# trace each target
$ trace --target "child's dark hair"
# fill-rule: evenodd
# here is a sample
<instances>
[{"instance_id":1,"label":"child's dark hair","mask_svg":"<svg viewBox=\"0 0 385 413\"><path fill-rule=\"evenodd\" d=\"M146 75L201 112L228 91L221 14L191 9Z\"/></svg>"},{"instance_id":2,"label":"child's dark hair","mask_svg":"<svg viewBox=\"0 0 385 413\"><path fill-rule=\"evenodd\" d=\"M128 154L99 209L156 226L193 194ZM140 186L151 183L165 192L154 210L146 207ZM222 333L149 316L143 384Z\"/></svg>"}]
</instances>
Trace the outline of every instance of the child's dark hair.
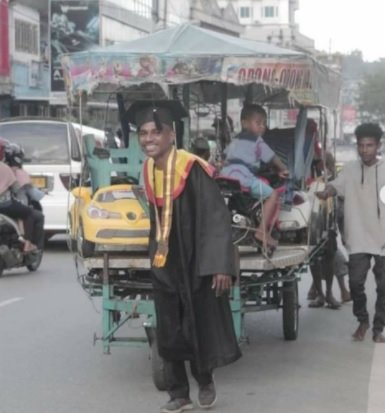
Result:
<instances>
[{"instance_id":1,"label":"child's dark hair","mask_svg":"<svg viewBox=\"0 0 385 413\"><path fill-rule=\"evenodd\" d=\"M356 128L354 132L357 140L367 137L375 138L378 142L380 141L383 134L383 132L381 128L378 124L374 123L363 123Z\"/></svg>"},{"instance_id":2,"label":"child's dark hair","mask_svg":"<svg viewBox=\"0 0 385 413\"><path fill-rule=\"evenodd\" d=\"M265 109L261 106L257 104L248 103L244 103L243 108L242 108L240 117L241 121L249 119L252 116L256 114L260 114L266 118L267 118L267 113Z\"/></svg>"}]
</instances>

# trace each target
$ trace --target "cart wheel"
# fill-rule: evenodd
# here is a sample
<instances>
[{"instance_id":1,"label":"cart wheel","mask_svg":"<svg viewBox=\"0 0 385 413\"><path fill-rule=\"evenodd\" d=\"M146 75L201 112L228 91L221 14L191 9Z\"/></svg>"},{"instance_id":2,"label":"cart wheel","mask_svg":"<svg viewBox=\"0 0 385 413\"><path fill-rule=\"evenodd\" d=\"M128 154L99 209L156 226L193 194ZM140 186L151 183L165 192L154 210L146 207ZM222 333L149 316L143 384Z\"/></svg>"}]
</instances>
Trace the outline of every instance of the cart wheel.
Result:
<instances>
[{"instance_id":1,"label":"cart wheel","mask_svg":"<svg viewBox=\"0 0 385 413\"><path fill-rule=\"evenodd\" d=\"M299 312L298 297L298 284L297 280L290 282L285 282L283 285L282 293L283 327L284 336L285 340L296 340L298 336L298 316Z\"/></svg>"},{"instance_id":2,"label":"cart wheel","mask_svg":"<svg viewBox=\"0 0 385 413\"><path fill-rule=\"evenodd\" d=\"M84 232L82 222L80 222L79 225L77 233L77 250L80 255L84 258L92 257L94 254L95 248L95 244L85 239L84 234Z\"/></svg>"},{"instance_id":3,"label":"cart wheel","mask_svg":"<svg viewBox=\"0 0 385 413\"><path fill-rule=\"evenodd\" d=\"M164 364L163 360L159 355L156 340L151 343L151 356L152 372L152 376L155 387L160 391L166 390L165 376L164 371Z\"/></svg>"},{"instance_id":4,"label":"cart wheel","mask_svg":"<svg viewBox=\"0 0 385 413\"><path fill-rule=\"evenodd\" d=\"M77 251L77 234L74 234L73 224L72 223L71 214L68 214L68 219L69 235L69 240L68 245L70 249L70 252L76 253Z\"/></svg>"}]
</instances>

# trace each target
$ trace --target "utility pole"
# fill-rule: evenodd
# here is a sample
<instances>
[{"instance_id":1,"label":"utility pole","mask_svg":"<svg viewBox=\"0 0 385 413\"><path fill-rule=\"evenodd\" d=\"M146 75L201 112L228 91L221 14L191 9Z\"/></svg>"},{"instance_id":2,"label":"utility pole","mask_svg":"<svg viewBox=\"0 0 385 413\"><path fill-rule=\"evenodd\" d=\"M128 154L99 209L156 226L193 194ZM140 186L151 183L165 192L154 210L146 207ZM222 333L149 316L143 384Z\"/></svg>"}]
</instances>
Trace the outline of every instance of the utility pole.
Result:
<instances>
[{"instance_id":1,"label":"utility pole","mask_svg":"<svg viewBox=\"0 0 385 413\"><path fill-rule=\"evenodd\" d=\"M166 29L167 27L167 22L168 6L168 0L164 0L164 11L163 9L164 17L163 15L164 19L163 21L164 21L163 27Z\"/></svg>"},{"instance_id":2,"label":"utility pole","mask_svg":"<svg viewBox=\"0 0 385 413\"><path fill-rule=\"evenodd\" d=\"M152 32L154 32L158 23L160 19L159 12L159 0L152 0L152 14L151 12L152 18Z\"/></svg>"}]
</instances>

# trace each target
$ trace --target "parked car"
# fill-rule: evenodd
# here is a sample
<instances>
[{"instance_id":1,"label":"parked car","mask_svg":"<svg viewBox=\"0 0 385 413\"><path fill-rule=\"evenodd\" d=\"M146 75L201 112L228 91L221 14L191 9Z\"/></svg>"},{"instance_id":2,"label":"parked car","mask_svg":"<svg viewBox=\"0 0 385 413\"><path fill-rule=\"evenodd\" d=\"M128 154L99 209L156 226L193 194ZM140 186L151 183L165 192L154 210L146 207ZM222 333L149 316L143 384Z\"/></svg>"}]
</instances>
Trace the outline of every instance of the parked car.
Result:
<instances>
[{"instance_id":1,"label":"parked car","mask_svg":"<svg viewBox=\"0 0 385 413\"><path fill-rule=\"evenodd\" d=\"M48 193L42 200L42 206L45 217L45 232L47 238L58 233L65 233L67 229L67 220L69 205L72 203L70 189L75 186L81 171L81 155L78 137L72 124L58 119L42 118L15 118L0 120L0 136L11 142L19 144L25 151L24 167L31 176L34 185Z\"/></svg>"},{"instance_id":2,"label":"parked car","mask_svg":"<svg viewBox=\"0 0 385 413\"><path fill-rule=\"evenodd\" d=\"M108 141L105 131L100 129L85 125L82 125L78 123L72 122L72 124L78 136L79 140L82 140L85 135L91 134L94 136L96 144L99 147L111 146ZM121 143L117 136L113 135L112 137L115 145L119 147Z\"/></svg>"}]
</instances>

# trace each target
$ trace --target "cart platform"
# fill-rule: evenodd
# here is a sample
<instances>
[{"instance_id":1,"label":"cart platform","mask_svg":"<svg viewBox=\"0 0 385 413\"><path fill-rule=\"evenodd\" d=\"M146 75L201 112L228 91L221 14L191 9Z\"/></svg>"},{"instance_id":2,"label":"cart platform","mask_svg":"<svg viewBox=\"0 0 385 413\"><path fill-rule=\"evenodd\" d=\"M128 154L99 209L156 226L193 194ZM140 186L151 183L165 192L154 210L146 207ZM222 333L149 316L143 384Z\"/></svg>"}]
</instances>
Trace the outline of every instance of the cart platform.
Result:
<instances>
[{"instance_id":1,"label":"cart platform","mask_svg":"<svg viewBox=\"0 0 385 413\"><path fill-rule=\"evenodd\" d=\"M149 259L147 254L135 254L133 253L129 255L109 255L108 260L108 265L109 269L129 269L127 268L136 269L148 270L151 268ZM100 269L104 268L104 256L97 257L87 258L82 259L83 266L88 270L93 269Z\"/></svg>"},{"instance_id":2,"label":"cart platform","mask_svg":"<svg viewBox=\"0 0 385 413\"><path fill-rule=\"evenodd\" d=\"M240 269L242 272L247 271L251 271L255 272L262 271L268 271L276 269L283 269L283 268L296 266L302 264L307 260L309 253L309 247L302 245L290 246L278 246L274 253L271 257L267 257L259 253L254 249L250 248L244 248L240 247L239 251L240 259Z\"/></svg>"},{"instance_id":3,"label":"cart platform","mask_svg":"<svg viewBox=\"0 0 385 413\"><path fill-rule=\"evenodd\" d=\"M240 262L240 271L267 271L300 265L307 260L309 253L309 247L302 245L295 246L278 246L272 257L267 257L259 253L256 249L244 247L239 248ZM148 256L144 254L133 253L129 255L109 255L108 262L109 269L128 269L126 268L150 270L150 262ZM94 269L102 269L104 266L104 259L101 255L100 257L84 258L82 261L84 266L87 270Z\"/></svg>"}]
</instances>

